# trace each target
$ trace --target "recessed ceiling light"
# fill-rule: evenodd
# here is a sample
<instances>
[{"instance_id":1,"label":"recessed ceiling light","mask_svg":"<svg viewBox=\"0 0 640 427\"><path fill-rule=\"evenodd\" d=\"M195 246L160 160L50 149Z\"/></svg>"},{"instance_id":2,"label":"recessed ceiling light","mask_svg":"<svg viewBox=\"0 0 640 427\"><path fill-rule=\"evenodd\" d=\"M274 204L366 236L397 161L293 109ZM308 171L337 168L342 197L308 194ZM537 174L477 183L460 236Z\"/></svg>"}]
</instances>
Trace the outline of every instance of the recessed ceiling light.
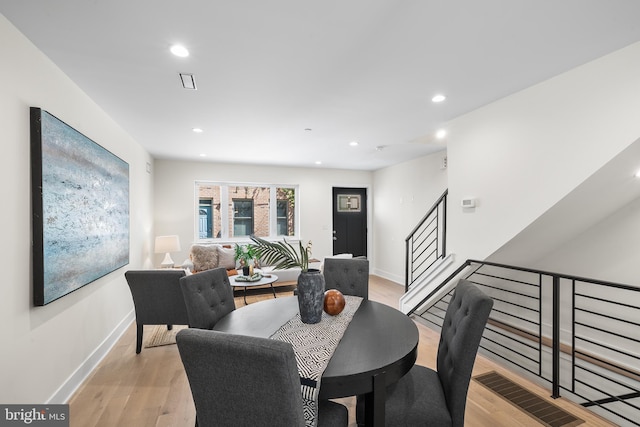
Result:
<instances>
[{"instance_id":1,"label":"recessed ceiling light","mask_svg":"<svg viewBox=\"0 0 640 427\"><path fill-rule=\"evenodd\" d=\"M635 174L635 176L636 178L640 178L640 170L638 170Z\"/></svg>"},{"instance_id":2,"label":"recessed ceiling light","mask_svg":"<svg viewBox=\"0 0 640 427\"><path fill-rule=\"evenodd\" d=\"M315 161L316 166L317 165L321 165L322 163L322 162L318 160L319 161Z\"/></svg>"},{"instance_id":3,"label":"recessed ceiling light","mask_svg":"<svg viewBox=\"0 0 640 427\"><path fill-rule=\"evenodd\" d=\"M446 98L445 96L441 94L437 94L432 98L432 102L437 103L443 102Z\"/></svg>"},{"instance_id":4,"label":"recessed ceiling light","mask_svg":"<svg viewBox=\"0 0 640 427\"><path fill-rule=\"evenodd\" d=\"M192 131L196 133L201 133L204 131L200 128L193 128Z\"/></svg>"},{"instance_id":5,"label":"recessed ceiling light","mask_svg":"<svg viewBox=\"0 0 640 427\"><path fill-rule=\"evenodd\" d=\"M436 133L435 135L437 139L443 139L445 137L447 133L445 129L439 129Z\"/></svg>"},{"instance_id":6,"label":"recessed ceiling light","mask_svg":"<svg viewBox=\"0 0 640 427\"><path fill-rule=\"evenodd\" d=\"M356 141L352 141L348 144L351 146L355 146L354 147L359 145L360 144Z\"/></svg>"},{"instance_id":7,"label":"recessed ceiling light","mask_svg":"<svg viewBox=\"0 0 640 427\"><path fill-rule=\"evenodd\" d=\"M171 53L179 57L185 57L189 56L189 52L184 46L180 45L172 45L170 49Z\"/></svg>"},{"instance_id":8,"label":"recessed ceiling light","mask_svg":"<svg viewBox=\"0 0 640 427\"><path fill-rule=\"evenodd\" d=\"M204 153L202 153L198 156L202 157L206 157L207 155Z\"/></svg>"}]
</instances>

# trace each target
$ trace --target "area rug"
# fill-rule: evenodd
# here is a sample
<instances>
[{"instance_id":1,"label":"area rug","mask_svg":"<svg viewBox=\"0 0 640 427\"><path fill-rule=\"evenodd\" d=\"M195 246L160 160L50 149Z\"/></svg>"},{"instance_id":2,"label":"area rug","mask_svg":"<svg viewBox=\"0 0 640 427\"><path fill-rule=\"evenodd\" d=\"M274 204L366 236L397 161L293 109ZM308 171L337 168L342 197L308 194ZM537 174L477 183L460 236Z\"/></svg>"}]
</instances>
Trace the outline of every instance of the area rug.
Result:
<instances>
[{"instance_id":1,"label":"area rug","mask_svg":"<svg viewBox=\"0 0 640 427\"><path fill-rule=\"evenodd\" d=\"M166 325L155 325L152 331L145 340L144 348L148 348L176 344L176 334L181 330L188 327L185 325L174 325L172 330L168 330Z\"/></svg>"}]
</instances>

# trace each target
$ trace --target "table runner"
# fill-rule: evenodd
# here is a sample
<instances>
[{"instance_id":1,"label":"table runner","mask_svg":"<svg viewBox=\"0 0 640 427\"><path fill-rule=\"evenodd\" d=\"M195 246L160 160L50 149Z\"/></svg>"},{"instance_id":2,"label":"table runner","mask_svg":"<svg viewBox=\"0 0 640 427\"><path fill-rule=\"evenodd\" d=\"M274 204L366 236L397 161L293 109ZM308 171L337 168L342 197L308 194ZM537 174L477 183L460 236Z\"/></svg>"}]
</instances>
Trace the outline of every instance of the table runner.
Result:
<instances>
[{"instance_id":1,"label":"table runner","mask_svg":"<svg viewBox=\"0 0 640 427\"><path fill-rule=\"evenodd\" d=\"M301 321L299 313L283 325L270 338L290 343L294 350L301 382L304 413L306 427L313 427L317 425L317 408L321 377L330 359L357 309L360 305L362 298L354 296L345 296L345 307L341 313L332 317L323 311L320 323L314 324L306 324Z\"/></svg>"}]
</instances>

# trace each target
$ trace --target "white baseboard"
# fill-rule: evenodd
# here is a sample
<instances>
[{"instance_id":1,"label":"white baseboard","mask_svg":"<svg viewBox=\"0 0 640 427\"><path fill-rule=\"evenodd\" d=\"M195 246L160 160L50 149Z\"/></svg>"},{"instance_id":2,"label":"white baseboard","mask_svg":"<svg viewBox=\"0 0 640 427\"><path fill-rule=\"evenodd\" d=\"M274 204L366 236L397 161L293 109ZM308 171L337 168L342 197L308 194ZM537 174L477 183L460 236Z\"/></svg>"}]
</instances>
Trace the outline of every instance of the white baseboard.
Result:
<instances>
[{"instance_id":1,"label":"white baseboard","mask_svg":"<svg viewBox=\"0 0 640 427\"><path fill-rule=\"evenodd\" d=\"M55 404L61 404L68 403L69 400L76 391L117 342L127 329L131 323L135 320L135 313L132 309L114 329L91 354L69 377L48 400L46 403Z\"/></svg>"},{"instance_id":2,"label":"white baseboard","mask_svg":"<svg viewBox=\"0 0 640 427\"><path fill-rule=\"evenodd\" d=\"M404 286L404 277L394 274L378 269L374 269L374 271L370 274L373 274L396 283L402 286Z\"/></svg>"}]
</instances>

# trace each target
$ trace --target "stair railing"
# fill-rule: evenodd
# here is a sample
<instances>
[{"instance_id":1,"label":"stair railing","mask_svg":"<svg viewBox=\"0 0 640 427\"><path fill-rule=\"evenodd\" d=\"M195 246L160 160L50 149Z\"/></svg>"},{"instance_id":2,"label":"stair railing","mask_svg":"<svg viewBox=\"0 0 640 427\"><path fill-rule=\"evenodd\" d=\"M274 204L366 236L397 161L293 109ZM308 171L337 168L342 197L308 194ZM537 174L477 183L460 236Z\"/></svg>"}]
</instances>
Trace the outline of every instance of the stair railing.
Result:
<instances>
[{"instance_id":1,"label":"stair railing","mask_svg":"<svg viewBox=\"0 0 640 427\"><path fill-rule=\"evenodd\" d=\"M448 190L445 191L405 239L405 292L407 292L412 284L424 277L435 263L446 256L446 237L447 213L446 215Z\"/></svg>"},{"instance_id":2,"label":"stair railing","mask_svg":"<svg viewBox=\"0 0 640 427\"><path fill-rule=\"evenodd\" d=\"M409 312L438 329L441 325L453 291L446 294L424 311L420 311L432 297L458 277L471 281L494 299L494 307L483 336L481 351L490 357L539 380L543 386L549 386L553 398L565 396L619 425L640 425L640 319L640 288L633 286L568 275L481 261L468 260Z\"/></svg>"}]
</instances>

